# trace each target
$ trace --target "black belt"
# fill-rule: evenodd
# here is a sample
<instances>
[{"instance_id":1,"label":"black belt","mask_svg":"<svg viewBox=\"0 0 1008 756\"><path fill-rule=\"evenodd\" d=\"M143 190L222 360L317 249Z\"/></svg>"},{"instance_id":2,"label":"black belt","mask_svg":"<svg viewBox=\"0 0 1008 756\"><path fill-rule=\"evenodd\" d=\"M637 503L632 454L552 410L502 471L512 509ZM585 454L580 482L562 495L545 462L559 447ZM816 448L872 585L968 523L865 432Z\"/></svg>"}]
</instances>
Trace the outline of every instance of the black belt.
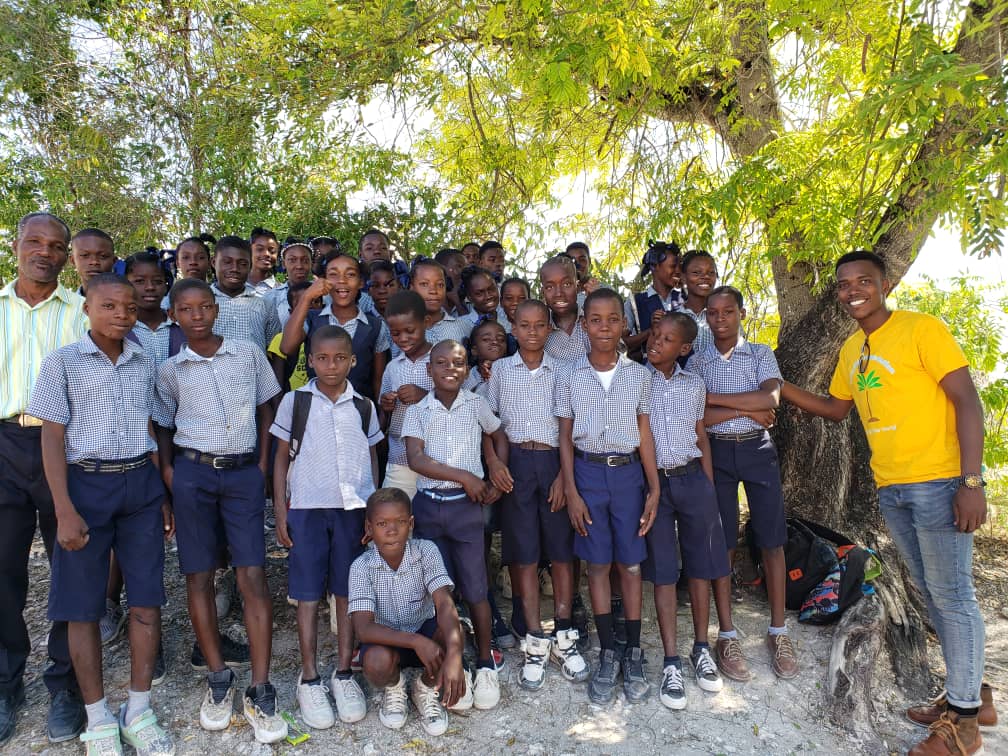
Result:
<instances>
[{"instance_id":1,"label":"black belt","mask_svg":"<svg viewBox=\"0 0 1008 756\"><path fill-rule=\"evenodd\" d=\"M589 453L575 447L574 452L574 456L589 462L600 464L604 464L610 467L618 467L640 461L640 456L638 451L634 451L629 454L597 454Z\"/></svg>"},{"instance_id":2,"label":"black belt","mask_svg":"<svg viewBox=\"0 0 1008 756\"><path fill-rule=\"evenodd\" d=\"M512 443L512 445L524 450L530 450L549 451L554 450L558 447L551 446L551 445L535 441L524 441L526 442Z\"/></svg>"},{"instance_id":3,"label":"black belt","mask_svg":"<svg viewBox=\"0 0 1008 756\"><path fill-rule=\"evenodd\" d=\"M222 455L214 455L200 452L196 450L180 447L176 447L176 453L191 461L209 466L215 469L236 469L254 463L256 458L254 454Z\"/></svg>"},{"instance_id":4,"label":"black belt","mask_svg":"<svg viewBox=\"0 0 1008 756\"><path fill-rule=\"evenodd\" d=\"M6 418L2 418L2 422L11 424L24 428L41 428L42 424L42 421L26 413L19 413L19 414Z\"/></svg>"},{"instance_id":5,"label":"black belt","mask_svg":"<svg viewBox=\"0 0 1008 756\"><path fill-rule=\"evenodd\" d=\"M458 488L444 488L440 489L419 489L418 492L427 497L435 501L442 502L446 502L457 501L466 497L467 495L464 489Z\"/></svg>"},{"instance_id":6,"label":"black belt","mask_svg":"<svg viewBox=\"0 0 1008 756\"><path fill-rule=\"evenodd\" d=\"M113 460L85 459L73 463L85 472L92 473L123 473L132 470L141 468L150 462L150 454L145 454L140 456L124 460Z\"/></svg>"},{"instance_id":7,"label":"black belt","mask_svg":"<svg viewBox=\"0 0 1008 756\"><path fill-rule=\"evenodd\" d=\"M666 477L682 477L701 468L699 461L695 459L683 465L671 468L659 468L658 473Z\"/></svg>"},{"instance_id":8,"label":"black belt","mask_svg":"<svg viewBox=\"0 0 1008 756\"><path fill-rule=\"evenodd\" d=\"M708 437L721 441L730 441L738 443L762 438L766 432L765 430L754 430L749 432L737 433L722 433L708 432Z\"/></svg>"}]
</instances>

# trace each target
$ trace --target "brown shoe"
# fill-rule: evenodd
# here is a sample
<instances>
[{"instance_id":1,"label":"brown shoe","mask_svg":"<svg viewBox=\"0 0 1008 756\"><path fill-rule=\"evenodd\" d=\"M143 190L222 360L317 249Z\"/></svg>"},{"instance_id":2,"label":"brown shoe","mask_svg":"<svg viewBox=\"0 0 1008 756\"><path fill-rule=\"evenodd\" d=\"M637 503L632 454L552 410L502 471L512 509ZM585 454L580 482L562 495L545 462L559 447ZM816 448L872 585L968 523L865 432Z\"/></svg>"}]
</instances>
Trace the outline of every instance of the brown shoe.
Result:
<instances>
[{"instance_id":1,"label":"brown shoe","mask_svg":"<svg viewBox=\"0 0 1008 756\"><path fill-rule=\"evenodd\" d=\"M910 721L920 726L929 727L947 711L947 702L946 695L944 692L928 705L909 708L906 713ZM992 728L997 725L998 717L993 701L993 690L990 685L983 683L981 689L981 705L979 709L977 720L980 728Z\"/></svg>"},{"instance_id":2,"label":"brown shoe","mask_svg":"<svg viewBox=\"0 0 1008 756\"><path fill-rule=\"evenodd\" d=\"M767 634L766 643L770 656L771 667L776 676L782 679L791 679L797 676L799 672L797 657L794 647L788 634L778 635Z\"/></svg>"},{"instance_id":3,"label":"brown shoe","mask_svg":"<svg viewBox=\"0 0 1008 756\"><path fill-rule=\"evenodd\" d=\"M916 745L908 752L908 756L969 756L982 751L982 740L978 727L977 717L961 717L952 711L946 711L930 726L928 737Z\"/></svg>"},{"instance_id":4,"label":"brown shoe","mask_svg":"<svg viewBox=\"0 0 1008 756\"><path fill-rule=\"evenodd\" d=\"M719 669L724 676L732 680L743 682L749 681L751 677L741 646L737 638L723 639L719 638L716 642L715 649L716 662Z\"/></svg>"}]
</instances>

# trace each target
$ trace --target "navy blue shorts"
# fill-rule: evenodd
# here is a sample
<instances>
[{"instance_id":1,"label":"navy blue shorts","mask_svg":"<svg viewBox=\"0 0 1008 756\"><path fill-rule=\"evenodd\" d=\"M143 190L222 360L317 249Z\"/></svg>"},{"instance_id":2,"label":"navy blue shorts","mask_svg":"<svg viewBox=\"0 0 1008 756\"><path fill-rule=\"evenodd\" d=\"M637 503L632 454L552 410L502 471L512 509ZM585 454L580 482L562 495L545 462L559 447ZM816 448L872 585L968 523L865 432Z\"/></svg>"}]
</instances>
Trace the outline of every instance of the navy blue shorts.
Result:
<instances>
[{"instance_id":1,"label":"navy blue shorts","mask_svg":"<svg viewBox=\"0 0 1008 756\"><path fill-rule=\"evenodd\" d=\"M659 504L653 525L647 534L648 556L642 566L643 578L657 585L669 585L678 582L681 568L689 578L711 580L729 575L730 570L714 485L703 471L698 462L692 462L687 473L678 477L659 474L661 489Z\"/></svg>"},{"instance_id":2,"label":"navy blue shorts","mask_svg":"<svg viewBox=\"0 0 1008 756\"><path fill-rule=\"evenodd\" d=\"M217 568L221 545L218 534L223 527L231 564L236 567L265 566L264 515L265 500L263 477L255 463L236 469L216 469L178 455L175 459L173 486L173 499L180 571L187 575L211 571Z\"/></svg>"},{"instance_id":3,"label":"navy blue shorts","mask_svg":"<svg viewBox=\"0 0 1008 756\"><path fill-rule=\"evenodd\" d=\"M560 563L567 563L573 560L574 531L565 508L551 513L548 500L549 490L560 471L559 450L529 450L511 444L508 467L514 480L514 489L501 508L502 560L504 564L523 565L538 564L541 558Z\"/></svg>"},{"instance_id":4,"label":"navy blue shorts","mask_svg":"<svg viewBox=\"0 0 1008 756\"><path fill-rule=\"evenodd\" d=\"M128 605L138 607L161 607L165 602L163 578L164 554L164 533L161 506L164 500L165 490L158 471L151 462L141 467L121 473L90 473L73 464L67 465L67 482L70 499L88 527L89 540L80 551L67 551L55 543L53 554L48 616L53 621L96 622L105 614L105 597L110 565L110 552L114 550L124 578Z\"/></svg>"},{"instance_id":5,"label":"navy blue shorts","mask_svg":"<svg viewBox=\"0 0 1008 756\"><path fill-rule=\"evenodd\" d=\"M574 552L576 556L591 563L600 564L618 563L630 566L642 563L647 555L645 538L638 535L645 499L645 480L641 464L636 462L612 468L604 463L596 463L574 456L574 477L577 490L587 505L593 524L587 526L587 538L575 533Z\"/></svg>"},{"instance_id":6,"label":"navy blue shorts","mask_svg":"<svg viewBox=\"0 0 1008 756\"><path fill-rule=\"evenodd\" d=\"M361 540L364 532L365 512L364 508L349 510L334 508L318 509L290 509L287 513L288 532L293 543L288 555L289 586L287 591L290 598L302 601L317 601L323 598L328 584L328 593L341 597L348 596L348 577L351 564L364 550Z\"/></svg>"},{"instance_id":7,"label":"navy blue shorts","mask_svg":"<svg viewBox=\"0 0 1008 756\"><path fill-rule=\"evenodd\" d=\"M384 647L397 652L400 660L399 663L400 669L405 668L422 668L423 664L415 652L412 648L392 646L384 646ZM416 633L424 636L428 638L433 638L438 628L436 617L426 620ZM368 650L375 647L383 647L376 644L368 644L362 643L359 645L362 663Z\"/></svg>"},{"instance_id":8,"label":"navy blue shorts","mask_svg":"<svg viewBox=\"0 0 1008 756\"><path fill-rule=\"evenodd\" d=\"M450 501L437 501L420 489L413 500L414 531L412 537L431 540L437 545L448 573L459 590L464 600L470 603L478 603L487 599L488 583L484 552L484 528L482 507L469 499L462 488L450 489L438 489L437 494L451 497L458 496Z\"/></svg>"},{"instance_id":9,"label":"navy blue shorts","mask_svg":"<svg viewBox=\"0 0 1008 756\"><path fill-rule=\"evenodd\" d=\"M739 442L710 438L715 485L727 549L733 549L737 546L739 519L738 484L742 483L745 490L757 546L768 549L783 546L786 542L786 524L777 450L768 432L763 437Z\"/></svg>"}]
</instances>

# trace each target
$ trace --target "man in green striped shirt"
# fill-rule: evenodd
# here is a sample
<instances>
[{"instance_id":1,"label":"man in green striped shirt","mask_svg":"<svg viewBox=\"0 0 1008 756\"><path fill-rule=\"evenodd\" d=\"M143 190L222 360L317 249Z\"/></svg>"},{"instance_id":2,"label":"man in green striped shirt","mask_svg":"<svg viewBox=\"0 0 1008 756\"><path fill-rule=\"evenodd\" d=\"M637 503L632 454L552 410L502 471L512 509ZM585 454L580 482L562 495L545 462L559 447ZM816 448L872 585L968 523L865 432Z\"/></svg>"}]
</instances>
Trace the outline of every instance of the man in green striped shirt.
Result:
<instances>
[{"instance_id":1,"label":"man in green striped shirt","mask_svg":"<svg viewBox=\"0 0 1008 756\"><path fill-rule=\"evenodd\" d=\"M0 744L13 735L17 710L24 702L23 675L31 644L23 617L28 587L28 560L37 522L50 558L57 529L53 501L43 474L41 456L41 423L25 413L42 360L51 351L80 340L89 328L80 296L59 284L58 276L67 262L70 232L65 222L48 212L29 213L19 221L13 248L17 261L18 278L0 289L0 494L0 622ZM47 732L52 743L76 738L85 725L84 710L69 657L66 623L54 623L47 644L51 663L43 675L51 696Z\"/></svg>"}]
</instances>

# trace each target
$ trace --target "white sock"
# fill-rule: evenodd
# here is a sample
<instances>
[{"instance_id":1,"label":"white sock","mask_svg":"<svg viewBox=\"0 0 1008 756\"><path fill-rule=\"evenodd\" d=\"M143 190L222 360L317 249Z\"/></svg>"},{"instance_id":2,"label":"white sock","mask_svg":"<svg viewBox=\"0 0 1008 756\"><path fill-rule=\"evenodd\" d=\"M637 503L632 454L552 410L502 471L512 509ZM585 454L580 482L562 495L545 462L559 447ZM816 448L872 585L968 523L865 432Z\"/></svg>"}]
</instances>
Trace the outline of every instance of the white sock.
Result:
<instances>
[{"instance_id":1,"label":"white sock","mask_svg":"<svg viewBox=\"0 0 1008 756\"><path fill-rule=\"evenodd\" d=\"M787 628L786 624L781 627L768 626L768 634L772 636L779 635L787 635Z\"/></svg>"},{"instance_id":2,"label":"white sock","mask_svg":"<svg viewBox=\"0 0 1008 756\"><path fill-rule=\"evenodd\" d=\"M719 630L718 635L718 639L735 639L738 637L738 633L736 629L733 629L729 631L723 631Z\"/></svg>"},{"instance_id":3,"label":"white sock","mask_svg":"<svg viewBox=\"0 0 1008 756\"><path fill-rule=\"evenodd\" d=\"M131 688L128 692L128 701L124 721L127 727L131 725L137 716L150 709L150 701L151 695L150 690L139 692L133 691Z\"/></svg>"},{"instance_id":4,"label":"white sock","mask_svg":"<svg viewBox=\"0 0 1008 756\"><path fill-rule=\"evenodd\" d=\"M87 726L89 730L94 729L100 725L116 723L116 719L112 714L107 705L107 699L104 697L92 704L86 704L85 706L88 722Z\"/></svg>"}]
</instances>

